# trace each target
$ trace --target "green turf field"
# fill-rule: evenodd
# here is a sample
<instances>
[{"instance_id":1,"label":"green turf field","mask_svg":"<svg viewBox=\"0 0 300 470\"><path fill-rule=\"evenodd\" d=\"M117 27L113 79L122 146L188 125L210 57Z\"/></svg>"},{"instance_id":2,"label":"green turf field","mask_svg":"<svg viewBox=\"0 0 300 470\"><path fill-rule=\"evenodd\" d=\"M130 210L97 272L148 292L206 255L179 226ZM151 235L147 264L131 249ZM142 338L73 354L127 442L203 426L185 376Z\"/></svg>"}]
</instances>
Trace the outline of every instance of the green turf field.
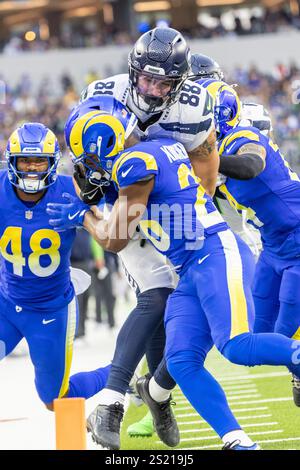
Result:
<instances>
[{"instance_id":1,"label":"green turf field","mask_svg":"<svg viewBox=\"0 0 300 470\"><path fill-rule=\"evenodd\" d=\"M248 368L234 365L222 358L215 349L210 354L207 361L207 367L221 383L225 391L231 407L240 423L253 440L259 443L262 449L300 449L300 408L296 408L292 400L291 377L284 367L258 367ZM177 449L183 448L188 449L219 449L223 446L219 438L199 416L186 400L177 387L174 393L175 411L181 434L181 442ZM146 410L145 406L137 407L131 404L124 419L121 440L123 449L168 449L165 445L159 442L156 433L150 438L129 438L126 433L127 426L144 416Z\"/></svg>"}]
</instances>

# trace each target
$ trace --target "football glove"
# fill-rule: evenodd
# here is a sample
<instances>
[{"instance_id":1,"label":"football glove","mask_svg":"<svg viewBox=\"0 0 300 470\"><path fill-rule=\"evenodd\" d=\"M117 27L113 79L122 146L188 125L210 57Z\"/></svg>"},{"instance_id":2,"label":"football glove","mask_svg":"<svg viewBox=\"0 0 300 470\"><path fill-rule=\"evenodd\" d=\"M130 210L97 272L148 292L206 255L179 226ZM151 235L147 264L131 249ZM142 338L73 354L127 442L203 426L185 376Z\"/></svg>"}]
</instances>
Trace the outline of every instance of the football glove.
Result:
<instances>
[{"instance_id":1,"label":"football glove","mask_svg":"<svg viewBox=\"0 0 300 470\"><path fill-rule=\"evenodd\" d=\"M97 181L98 180L92 180L86 177L84 166L81 164L74 164L74 171L73 175L76 182L80 190L80 197L84 203L90 206L93 205L97 205L103 197L109 185L105 180L105 185L101 184L101 179Z\"/></svg>"},{"instance_id":2,"label":"football glove","mask_svg":"<svg viewBox=\"0 0 300 470\"><path fill-rule=\"evenodd\" d=\"M84 217L86 212L89 211L89 207L77 198L68 193L63 193L62 196L66 199L66 203L48 203L46 210L47 214L52 217L49 220L49 224L57 231L61 231L78 227L83 225Z\"/></svg>"}]
</instances>

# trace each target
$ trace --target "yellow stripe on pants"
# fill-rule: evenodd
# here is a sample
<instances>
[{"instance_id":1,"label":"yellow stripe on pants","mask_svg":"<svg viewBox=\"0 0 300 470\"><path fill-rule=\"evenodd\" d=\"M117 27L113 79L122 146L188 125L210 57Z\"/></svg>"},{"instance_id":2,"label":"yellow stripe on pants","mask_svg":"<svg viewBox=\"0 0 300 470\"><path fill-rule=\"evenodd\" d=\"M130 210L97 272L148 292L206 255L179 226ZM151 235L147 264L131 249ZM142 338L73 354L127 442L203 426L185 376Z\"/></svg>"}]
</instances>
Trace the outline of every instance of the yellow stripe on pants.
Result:
<instances>
[{"instance_id":1,"label":"yellow stripe on pants","mask_svg":"<svg viewBox=\"0 0 300 470\"><path fill-rule=\"evenodd\" d=\"M68 313L67 326L65 348L65 370L61 388L59 394L59 399L67 393L69 386L69 378L72 360L73 354L73 346L76 327L76 300L75 295L74 297L68 306Z\"/></svg>"},{"instance_id":2,"label":"yellow stripe on pants","mask_svg":"<svg viewBox=\"0 0 300 470\"><path fill-rule=\"evenodd\" d=\"M231 325L230 340L236 336L249 331L247 305L243 283L243 272L242 261L236 239L234 235L229 229L218 233L221 242L224 249L226 264L226 276L230 300L231 314Z\"/></svg>"}]
</instances>

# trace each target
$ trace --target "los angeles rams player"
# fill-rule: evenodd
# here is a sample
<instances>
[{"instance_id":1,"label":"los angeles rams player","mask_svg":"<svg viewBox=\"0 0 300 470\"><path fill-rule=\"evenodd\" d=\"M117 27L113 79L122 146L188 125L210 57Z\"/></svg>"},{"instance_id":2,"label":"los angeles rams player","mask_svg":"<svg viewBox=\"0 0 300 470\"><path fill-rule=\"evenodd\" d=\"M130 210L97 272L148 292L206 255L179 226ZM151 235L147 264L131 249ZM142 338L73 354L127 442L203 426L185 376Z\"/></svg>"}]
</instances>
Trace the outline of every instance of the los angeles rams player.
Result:
<instances>
[{"instance_id":1,"label":"los angeles rams player","mask_svg":"<svg viewBox=\"0 0 300 470\"><path fill-rule=\"evenodd\" d=\"M107 379L109 367L86 373L77 374L69 378L73 349L73 343L77 320L77 308L73 285L70 278L70 253L75 234L75 229L68 230L58 233L49 225L46 210L49 201L64 202L64 193L68 193L68 198L77 201L77 211L69 215L80 224L88 207L76 197L71 177L57 176L57 167L60 156L60 152L57 140L52 131L38 123L26 123L14 131L8 141L6 151L8 171L0 171L1 204L0 215L1 280L0 285L0 327L1 359L12 351L24 336L27 341L35 371L35 385L40 398L50 410L55 398L67 396L78 396L87 398L103 388Z\"/></svg>"},{"instance_id":2,"label":"los angeles rams player","mask_svg":"<svg viewBox=\"0 0 300 470\"><path fill-rule=\"evenodd\" d=\"M300 280L300 204L300 181L298 176L288 165L277 146L270 137L254 127L243 128L238 125L239 113L238 99L234 91L227 88L219 91L216 98L216 120L219 139L220 163L220 171L228 177L219 189L238 212L246 214L248 221L260 231L263 245L263 249L256 268L253 291L256 312L255 331L260 332L275 331L294 339L299 339L300 311L300 300L298 287ZM300 407L300 383L298 378L294 376L293 394L296 405Z\"/></svg>"},{"instance_id":3,"label":"los angeles rams player","mask_svg":"<svg viewBox=\"0 0 300 470\"><path fill-rule=\"evenodd\" d=\"M176 384L167 371L164 360L160 365L165 345L165 336L163 319L167 298L175 286L174 274L170 265L166 263L165 257L159 253L155 249L138 231L134 238L119 254L123 268L129 283L136 293L137 304L133 311L129 314L118 334L114 356L111 369L106 386L99 395L99 401L102 405L101 443L105 447L116 449L120 448L120 423L123 416L123 407L126 392L135 370L144 354L146 354L150 374L154 376L149 381L149 387L152 397L157 401L153 403L156 413L155 423L158 435L167 446L177 446L179 439L179 431L170 406L170 391ZM74 142L70 140L70 133L74 124L79 117L87 113L94 113L104 108L108 112L118 115L126 128L126 145L132 143L132 133L137 119L126 110L124 106L111 97L106 96L89 98L73 110L66 124L65 132L67 145L72 148ZM95 171L93 162L75 163L75 178L81 189L80 194L82 198L92 205L101 199L105 192L106 203L113 204L117 197L116 191L111 189L107 190L108 181L101 177L100 173ZM68 225L74 226L72 219ZM77 212L75 203L73 212Z\"/></svg>"},{"instance_id":4,"label":"los angeles rams player","mask_svg":"<svg viewBox=\"0 0 300 470\"><path fill-rule=\"evenodd\" d=\"M253 257L247 246L231 232L194 174L187 154L182 144L170 139L151 140L139 143L129 150L117 153L116 142L124 142L125 130L120 120L103 112L98 114L82 116L75 122L71 131L72 150L79 161L90 158L93 151L93 163L98 161L99 169L103 174L111 173L113 182L119 194L108 221L100 221L91 211L84 215L84 226L101 245L110 250L117 252L123 249L133 235L137 224L159 252L166 255L175 267L180 277L178 286L168 299L165 322L167 340L165 353L169 371L193 406L223 439L225 449L244 450L254 450L258 448L241 429L228 406L224 393L219 385L203 366L207 353L214 343L226 358L235 363L250 366L261 364L286 365L299 377L300 366L293 364L296 349L300 347L300 343L279 334L251 334L254 316L253 302L250 288L254 269ZM61 204L52 205L53 217L49 224L60 229L68 224ZM88 426L97 442L98 438L98 428L101 424L97 408L88 419ZM145 377L138 380L138 392L148 402L149 394Z\"/></svg>"},{"instance_id":5,"label":"los angeles rams player","mask_svg":"<svg viewBox=\"0 0 300 470\"><path fill-rule=\"evenodd\" d=\"M148 136L170 136L182 142L188 151L196 173L202 179L202 183L210 194L214 194L218 163L218 157L215 144L215 136L213 128L212 102L204 89L186 80L190 69L190 51L182 35L176 30L169 28L155 28L142 36L136 43L129 56L129 74L119 75L91 83L82 93L82 102L91 97L106 95L112 96L127 106L139 118L134 131L135 138L142 139ZM154 295L152 286L159 290L160 305L163 305L163 296L166 300L166 288L174 287L174 280L170 286L170 269L163 259L158 257L149 243L144 243L144 249L131 241L121 254L127 270L137 285L144 285L144 292ZM153 396L164 405L170 394L171 381L163 379L164 373L156 379L161 381L159 389L154 378L150 382L150 388ZM147 317L158 320L157 314L163 310L154 311L153 305L157 305L148 297ZM170 445L171 429L168 429L163 440ZM147 270L141 264L141 260L145 260L151 269ZM125 370L126 361L119 365ZM145 315L142 323L146 328ZM161 427L156 421L156 430ZM125 324L126 335L129 333ZM147 304L141 300L143 307ZM117 401L111 397L110 402ZM121 391L120 383L117 390ZM118 343L116 352L120 349ZM103 436L109 436L106 431ZM143 330L139 329L141 335ZM127 352L125 357L129 357Z\"/></svg>"}]
</instances>

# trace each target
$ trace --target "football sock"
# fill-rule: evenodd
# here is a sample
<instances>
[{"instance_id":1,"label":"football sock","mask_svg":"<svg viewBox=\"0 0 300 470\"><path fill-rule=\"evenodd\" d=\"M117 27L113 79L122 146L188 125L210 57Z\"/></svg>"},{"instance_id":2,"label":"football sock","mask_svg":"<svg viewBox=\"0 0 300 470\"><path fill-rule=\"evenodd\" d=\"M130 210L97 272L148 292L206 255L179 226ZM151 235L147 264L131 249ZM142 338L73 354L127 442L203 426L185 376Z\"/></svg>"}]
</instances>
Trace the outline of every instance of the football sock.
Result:
<instances>
[{"instance_id":1,"label":"football sock","mask_svg":"<svg viewBox=\"0 0 300 470\"><path fill-rule=\"evenodd\" d=\"M98 398L98 403L102 405L109 405L113 404L117 402L123 405L125 400L125 394L106 388L104 388L99 394L97 398Z\"/></svg>"},{"instance_id":2,"label":"football sock","mask_svg":"<svg viewBox=\"0 0 300 470\"><path fill-rule=\"evenodd\" d=\"M254 445L254 442L247 435L243 430L236 430L225 434L222 438L222 440L224 444L234 442L235 440L239 440L240 441L240 445L244 446L249 447Z\"/></svg>"},{"instance_id":3,"label":"football sock","mask_svg":"<svg viewBox=\"0 0 300 470\"><path fill-rule=\"evenodd\" d=\"M170 390L166 390L156 383L155 379L152 377L149 382L149 393L151 397L154 401L161 402L168 400L170 396Z\"/></svg>"},{"instance_id":4,"label":"football sock","mask_svg":"<svg viewBox=\"0 0 300 470\"><path fill-rule=\"evenodd\" d=\"M108 377L111 365L97 369L96 370L87 372L82 372L72 375L69 380L69 387L68 396L69 398L76 397L81 397L87 399L93 396L105 387Z\"/></svg>"}]
</instances>

